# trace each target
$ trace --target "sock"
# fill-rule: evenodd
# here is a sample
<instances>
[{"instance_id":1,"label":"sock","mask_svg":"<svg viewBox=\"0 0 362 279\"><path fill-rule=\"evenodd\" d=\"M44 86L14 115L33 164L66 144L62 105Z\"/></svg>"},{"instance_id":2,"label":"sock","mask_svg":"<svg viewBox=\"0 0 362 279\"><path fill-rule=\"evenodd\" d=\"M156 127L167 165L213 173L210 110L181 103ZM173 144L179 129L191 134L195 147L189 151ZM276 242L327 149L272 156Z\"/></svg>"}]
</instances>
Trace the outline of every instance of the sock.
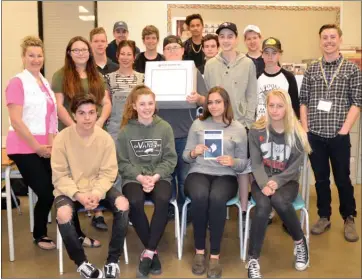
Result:
<instances>
[{"instance_id":1,"label":"sock","mask_svg":"<svg viewBox=\"0 0 362 279\"><path fill-rule=\"evenodd\" d=\"M141 255L141 259L144 258L149 257L147 258L153 259L153 255L155 254L155 251L153 251L145 249L142 253Z\"/></svg>"}]
</instances>

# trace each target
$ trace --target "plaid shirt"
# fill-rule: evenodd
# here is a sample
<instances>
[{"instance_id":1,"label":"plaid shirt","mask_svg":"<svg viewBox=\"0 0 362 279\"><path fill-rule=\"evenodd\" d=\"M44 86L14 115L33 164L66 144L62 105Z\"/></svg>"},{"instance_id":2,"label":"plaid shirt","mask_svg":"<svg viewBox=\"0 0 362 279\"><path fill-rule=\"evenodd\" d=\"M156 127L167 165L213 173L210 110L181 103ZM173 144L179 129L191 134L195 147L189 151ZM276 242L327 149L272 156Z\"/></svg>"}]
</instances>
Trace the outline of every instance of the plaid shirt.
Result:
<instances>
[{"instance_id":1,"label":"plaid shirt","mask_svg":"<svg viewBox=\"0 0 362 279\"><path fill-rule=\"evenodd\" d=\"M336 136L343 125L351 106L361 107L362 103L362 77L361 70L352 62L344 60L338 72L333 81L333 77L342 61L343 57L341 56L333 62L326 62L324 58L320 59L309 66L305 73L302 83L300 94L300 104L306 105L308 109L308 125L309 129L312 133L325 138L332 138ZM320 100L331 101L332 105L329 112L317 109ZM327 81L330 86L329 91L320 66L320 62L324 70ZM330 83L332 79L333 83Z\"/></svg>"}]
</instances>

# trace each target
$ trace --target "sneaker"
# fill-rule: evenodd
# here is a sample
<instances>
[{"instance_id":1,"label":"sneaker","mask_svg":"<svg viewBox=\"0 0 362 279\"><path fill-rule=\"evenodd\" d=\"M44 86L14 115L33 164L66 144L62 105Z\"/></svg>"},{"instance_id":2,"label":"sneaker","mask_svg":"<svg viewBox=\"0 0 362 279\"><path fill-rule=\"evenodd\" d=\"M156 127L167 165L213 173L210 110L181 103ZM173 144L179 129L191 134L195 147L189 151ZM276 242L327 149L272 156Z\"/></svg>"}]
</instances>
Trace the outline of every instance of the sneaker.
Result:
<instances>
[{"instance_id":1,"label":"sneaker","mask_svg":"<svg viewBox=\"0 0 362 279\"><path fill-rule=\"evenodd\" d=\"M275 214L274 210L272 210L269 216L268 223L268 225L272 224L273 220L273 218L275 215Z\"/></svg>"},{"instance_id":2,"label":"sneaker","mask_svg":"<svg viewBox=\"0 0 362 279\"><path fill-rule=\"evenodd\" d=\"M93 216L92 221L92 226L99 230L104 231L108 231L108 227L104 220L104 217L103 216L99 216L97 217Z\"/></svg>"},{"instance_id":3,"label":"sneaker","mask_svg":"<svg viewBox=\"0 0 362 279\"><path fill-rule=\"evenodd\" d=\"M221 278L222 272L222 267L220 263L219 264L219 259L210 258L207 273L207 278Z\"/></svg>"},{"instance_id":4,"label":"sneaker","mask_svg":"<svg viewBox=\"0 0 362 279\"><path fill-rule=\"evenodd\" d=\"M120 273L120 269L118 264L116 263L109 263L104 266L103 270L105 278L116 278L118 272L119 275Z\"/></svg>"},{"instance_id":5,"label":"sneaker","mask_svg":"<svg viewBox=\"0 0 362 279\"><path fill-rule=\"evenodd\" d=\"M102 278L103 276L103 274L101 270L97 268L92 264L88 262L84 262L78 267L77 272L78 272L85 278Z\"/></svg>"},{"instance_id":6,"label":"sneaker","mask_svg":"<svg viewBox=\"0 0 362 279\"><path fill-rule=\"evenodd\" d=\"M353 216L349 216L345 219L344 224L344 236L347 241L351 242L355 242L359 240L359 237L356 230Z\"/></svg>"},{"instance_id":7,"label":"sneaker","mask_svg":"<svg viewBox=\"0 0 362 279\"><path fill-rule=\"evenodd\" d=\"M158 253L155 253L152 260L150 272L153 275L160 275L162 272L161 263L159 259Z\"/></svg>"},{"instance_id":8,"label":"sneaker","mask_svg":"<svg viewBox=\"0 0 362 279\"><path fill-rule=\"evenodd\" d=\"M295 258L295 266L296 270L301 271L305 270L309 265L309 252L308 245L306 241L306 239L303 235L303 239L301 243L297 244L295 244L294 252Z\"/></svg>"},{"instance_id":9,"label":"sneaker","mask_svg":"<svg viewBox=\"0 0 362 279\"><path fill-rule=\"evenodd\" d=\"M152 259L148 257L142 257L140 260L139 265L137 271L137 275L136 273L137 278L142 278L147 277L150 272L152 263Z\"/></svg>"},{"instance_id":10,"label":"sneaker","mask_svg":"<svg viewBox=\"0 0 362 279\"><path fill-rule=\"evenodd\" d=\"M311 233L314 235L319 235L323 233L328 230L331 226L331 222L325 217L321 217L313 226L311 230Z\"/></svg>"},{"instance_id":11,"label":"sneaker","mask_svg":"<svg viewBox=\"0 0 362 279\"><path fill-rule=\"evenodd\" d=\"M201 275L205 273L206 269L206 259L204 254L195 254L192 265L192 273L196 275Z\"/></svg>"},{"instance_id":12,"label":"sneaker","mask_svg":"<svg viewBox=\"0 0 362 279\"><path fill-rule=\"evenodd\" d=\"M248 272L248 278L262 278L260 271L260 267L259 263L257 259L250 258L248 262L246 268L247 266Z\"/></svg>"}]
</instances>

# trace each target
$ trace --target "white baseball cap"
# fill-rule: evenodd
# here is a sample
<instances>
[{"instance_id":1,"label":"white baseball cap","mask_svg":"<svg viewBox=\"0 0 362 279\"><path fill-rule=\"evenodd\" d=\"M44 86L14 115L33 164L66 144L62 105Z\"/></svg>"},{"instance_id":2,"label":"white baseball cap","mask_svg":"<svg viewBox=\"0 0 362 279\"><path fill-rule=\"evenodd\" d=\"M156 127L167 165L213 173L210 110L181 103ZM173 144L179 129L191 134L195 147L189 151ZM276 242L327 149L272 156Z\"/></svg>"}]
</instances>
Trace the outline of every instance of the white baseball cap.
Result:
<instances>
[{"instance_id":1,"label":"white baseball cap","mask_svg":"<svg viewBox=\"0 0 362 279\"><path fill-rule=\"evenodd\" d=\"M246 26L246 27L243 32L244 36L245 36L246 33L250 31L252 31L256 33L261 34L261 31L259 27L255 25L250 25Z\"/></svg>"}]
</instances>

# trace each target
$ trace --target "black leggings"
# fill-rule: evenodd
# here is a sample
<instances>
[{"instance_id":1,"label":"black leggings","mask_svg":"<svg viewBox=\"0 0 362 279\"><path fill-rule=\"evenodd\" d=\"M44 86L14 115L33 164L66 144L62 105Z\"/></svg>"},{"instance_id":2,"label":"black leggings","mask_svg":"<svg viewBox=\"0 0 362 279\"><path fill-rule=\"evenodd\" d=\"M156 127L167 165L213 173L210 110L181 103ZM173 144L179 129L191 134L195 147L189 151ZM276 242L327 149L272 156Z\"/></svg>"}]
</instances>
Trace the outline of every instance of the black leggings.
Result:
<instances>
[{"instance_id":1,"label":"black leggings","mask_svg":"<svg viewBox=\"0 0 362 279\"><path fill-rule=\"evenodd\" d=\"M225 175L223 176L216 176L198 173L192 173L187 176L185 183L185 193L192 201L191 207L192 221L194 229L194 236L195 248L198 250L205 250L205 245L206 233L208 222L210 227L210 252L212 255L216 255L220 254L220 248L226 217L226 205L227 201L235 197L237 193L238 185L236 176Z\"/></svg>"},{"instance_id":2,"label":"black leggings","mask_svg":"<svg viewBox=\"0 0 362 279\"><path fill-rule=\"evenodd\" d=\"M52 182L52 174L50 162L50 159L41 157L34 153L32 154L12 154L7 156L14 161L25 182L34 192L37 195L38 199L34 209L34 221L33 238L36 239L47 236L47 229L48 215L53 203L54 198L53 193L54 188Z\"/></svg>"},{"instance_id":3,"label":"black leggings","mask_svg":"<svg viewBox=\"0 0 362 279\"><path fill-rule=\"evenodd\" d=\"M156 250L159 242L164 232L168 219L168 205L171 198L172 192L171 184L164 180L160 180L155 185L154 189L149 193L144 192L141 184L133 182L128 183L123 186L122 191L125 196L128 200L130 205L130 219L139 237L145 248L152 251ZM144 210L144 205L146 198L151 200L154 204L154 211L150 225Z\"/></svg>"},{"instance_id":4,"label":"black leggings","mask_svg":"<svg viewBox=\"0 0 362 279\"><path fill-rule=\"evenodd\" d=\"M272 196L265 196L255 181L251 185L252 196L256 203L255 210L251 226L249 250L249 257L257 259L259 258L266 232L269 216L273 207L278 214L290 233L294 241L302 240L303 236L303 232L295 210L292 204L298 194L299 183L295 181L290 182L279 189L278 188Z\"/></svg>"}]
</instances>

